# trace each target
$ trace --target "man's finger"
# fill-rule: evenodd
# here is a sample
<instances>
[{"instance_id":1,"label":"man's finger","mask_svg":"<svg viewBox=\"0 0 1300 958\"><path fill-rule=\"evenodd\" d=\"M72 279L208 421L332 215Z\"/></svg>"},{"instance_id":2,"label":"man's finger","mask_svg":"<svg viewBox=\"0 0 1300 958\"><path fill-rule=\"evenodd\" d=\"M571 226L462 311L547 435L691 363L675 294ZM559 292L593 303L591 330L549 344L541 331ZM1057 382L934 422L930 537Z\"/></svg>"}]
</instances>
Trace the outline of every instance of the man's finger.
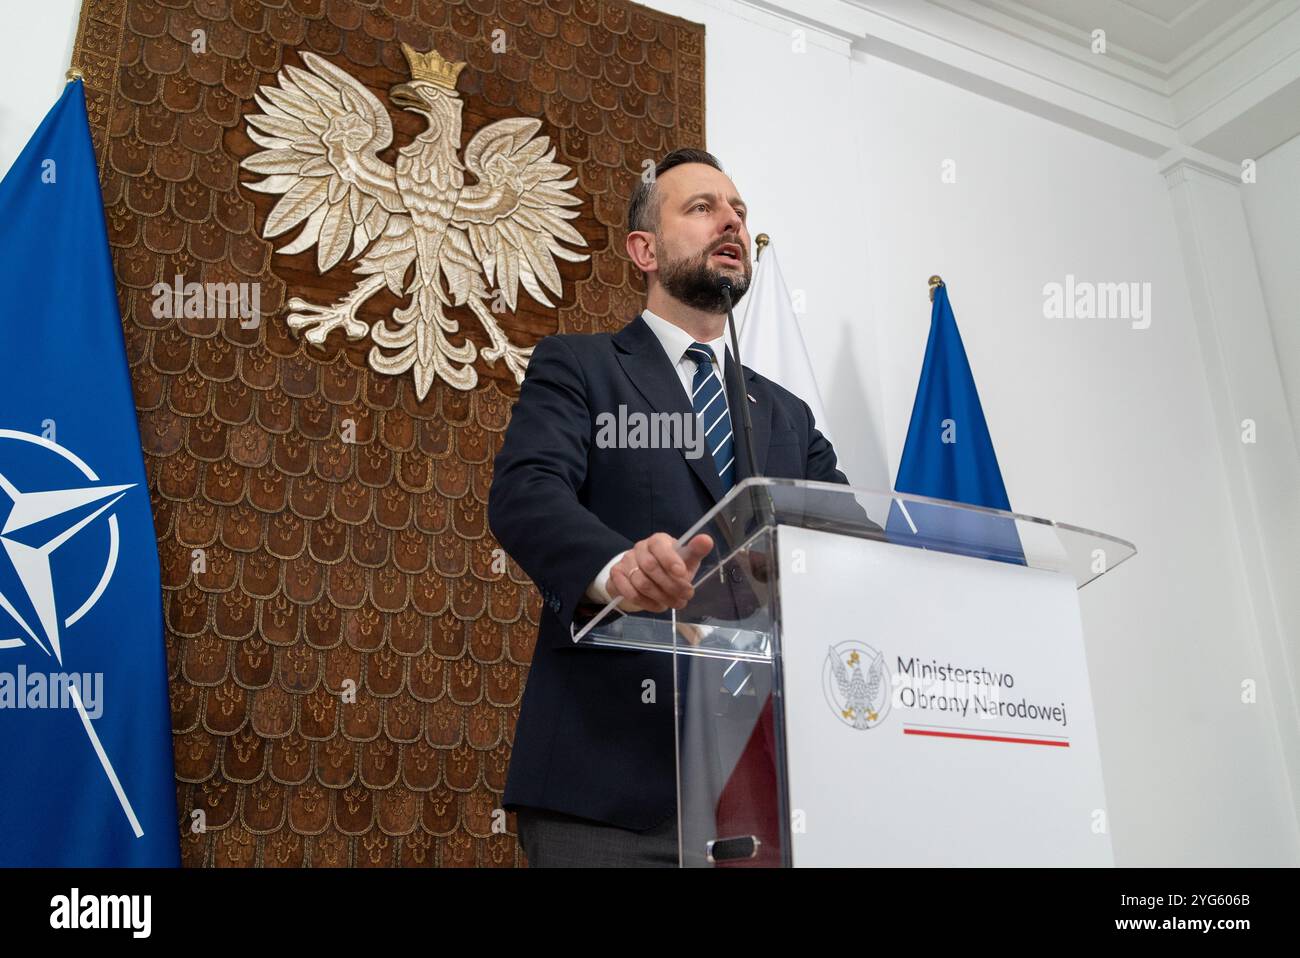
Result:
<instances>
[{"instance_id":1,"label":"man's finger","mask_svg":"<svg viewBox=\"0 0 1300 958\"><path fill-rule=\"evenodd\" d=\"M713 539L707 534L700 533L696 535L686 544L685 549L687 555L700 559L707 555L713 547Z\"/></svg>"},{"instance_id":2,"label":"man's finger","mask_svg":"<svg viewBox=\"0 0 1300 958\"><path fill-rule=\"evenodd\" d=\"M644 567L639 567L628 574L628 580L643 602L648 602L662 606L654 611L663 611L674 604L675 598L671 590L662 586L657 578L650 575Z\"/></svg>"},{"instance_id":3,"label":"man's finger","mask_svg":"<svg viewBox=\"0 0 1300 958\"><path fill-rule=\"evenodd\" d=\"M653 538L636 543L637 566L661 592L670 604L678 599L685 577L674 576L663 564L660 558L663 547L662 543L656 543ZM635 584L640 589L644 589L639 579ZM676 554L672 552L672 560L677 561Z\"/></svg>"},{"instance_id":4,"label":"man's finger","mask_svg":"<svg viewBox=\"0 0 1300 958\"><path fill-rule=\"evenodd\" d=\"M706 534L698 534L689 541L684 548L682 557L688 569L691 576L693 576L703 558L709 554L713 547L712 538Z\"/></svg>"},{"instance_id":5,"label":"man's finger","mask_svg":"<svg viewBox=\"0 0 1300 958\"><path fill-rule=\"evenodd\" d=\"M687 573L686 565L676 548L675 542L665 535L662 539L656 536L649 540L649 549L659 562L662 568L675 578L681 579L685 577Z\"/></svg>"},{"instance_id":6,"label":"man's finger","mask_svg":"<svg viewBox=\"0 0 1300 958\"><path fill-rule=\"evenodd\" d=\"M638 595L636 588L630 582L631 573L636 567L632 553L628 551L626 558L611 568L610 579L611 587L611 595L615 592L623 597L626 603L634 601Z\"/></svg>"},{"instance_id":7,"label":"man's finger","mask_svg":"<svg viewBox=\"0 0 1300 958\"><path fill-rule=\"evenodd\" d=\"M611 572L611 582L623 598L623 610L630 612L642 611L661 612L666 611L666 605L653 597L647 595L631 581L631 576L616 566Z\"/></svg>"},{"instance_id":8,"label":"man's finger","mask_svg":"<svg viewBox=\"0 0 1300 958\"><path fill-rule=\"evenodd\" d=\"M671 572L674 584L669 590L676 598L674 608L681 608L693 595L692 579L693 571L682 559L677 552L676 543L665 535L661 541L658 536L651 540L650 546L653 553L660 559L661 567Z\"/></svg>"}]
</instances>

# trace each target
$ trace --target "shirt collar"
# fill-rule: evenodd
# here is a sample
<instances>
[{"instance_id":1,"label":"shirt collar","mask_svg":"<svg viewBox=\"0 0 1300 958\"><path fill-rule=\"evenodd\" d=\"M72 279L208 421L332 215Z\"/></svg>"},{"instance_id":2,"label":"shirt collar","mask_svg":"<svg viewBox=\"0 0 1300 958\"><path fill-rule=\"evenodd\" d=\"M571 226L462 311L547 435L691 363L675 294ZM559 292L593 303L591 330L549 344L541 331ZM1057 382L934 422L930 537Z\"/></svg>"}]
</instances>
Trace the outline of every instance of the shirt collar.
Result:
<instances>
[{"instance_id":1,"label":"shirt collar","mask_svg":"<svg viewBox=\"0 0 1300 958\"><path fill-rule=\"evenodd\" d=\"M672 363L676 366L685 355L688 348L695 342L689 333L648 309L644 308L641 313L643 318L661 344ZM724 334L706 344L712 349L717 360L720 373L725 373L726 351L725 327Z\"/></svg>"}]
</instances>

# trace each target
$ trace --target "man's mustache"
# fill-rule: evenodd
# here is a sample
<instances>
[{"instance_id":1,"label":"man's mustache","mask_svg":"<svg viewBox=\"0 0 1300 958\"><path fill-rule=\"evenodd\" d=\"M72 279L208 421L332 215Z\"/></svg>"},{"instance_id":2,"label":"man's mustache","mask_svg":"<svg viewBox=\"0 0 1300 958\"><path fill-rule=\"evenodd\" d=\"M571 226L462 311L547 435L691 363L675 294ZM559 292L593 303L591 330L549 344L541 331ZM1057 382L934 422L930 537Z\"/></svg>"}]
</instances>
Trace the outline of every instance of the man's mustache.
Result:
<instances>
[{"instance_id":1,"label":"man's mustache","mask_svg":"<svg viewBox=\"0 0 1300 958\"><path fill-rule=\"evenodd\" d=\"M728 237L724 236L714 245L708 248L702 252L702 258L706 259L723 246L728 244L735 245L741 252L741 262L748 264L749 260L749 251L745 243L737 236Z\"/></svg>"}]
</instances>

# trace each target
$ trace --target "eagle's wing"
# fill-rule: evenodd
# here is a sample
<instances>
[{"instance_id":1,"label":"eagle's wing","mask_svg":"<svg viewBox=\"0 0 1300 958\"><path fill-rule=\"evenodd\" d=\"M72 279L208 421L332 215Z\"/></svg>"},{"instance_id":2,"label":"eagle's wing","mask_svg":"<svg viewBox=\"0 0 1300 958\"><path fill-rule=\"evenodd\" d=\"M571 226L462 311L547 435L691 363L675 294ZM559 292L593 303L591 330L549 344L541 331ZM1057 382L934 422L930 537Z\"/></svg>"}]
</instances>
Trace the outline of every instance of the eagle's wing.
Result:
<instances>
[{"instance_id":1,"label":"eagle's wing","mask_svg":"<svg viewBox=\"0 0 1300 958\"><path fill-rule=\"evenodd\" d=\"M317 266L322 273L340 262L352 241L351 257L356 257L385 227L391 214L405 212L393 169L375 154L392 143L392 125L384 105L356 79L317 55L305 51L302 56L309 69L287 66L279 73L280 86L264 85L254 99L264 112L248 115L248 136L264 149L246 158L240 166L267 178L244 185L261 192L284 195L268 216L262 235L267 239L282 234L306 220L302 233L280 253L297 253L317 245Z\"/></svg>"},{"instance_id":2,"label":"eagle's wing","mask_svg":"<svg viewBox=\"0 0 1300 958\"><path fill-rule=\"evenodd\" d=\"M846 668L843 663L833 649L828 649L828 660L840 691L841 695L847 695L850 688L850 677Z\"/></svg>"},{"instance_id":3,"label":"eagle's wing","mask_svg":"<svg viewBox=\"0 0 1300 958\"><path fill-rule=\"evenodd\" d=\"M866 694L868 703L874 703L878 693L882 678L883 660L883 656L878 656L872 663L868 675Z\"/></svg>"},{"instance_id":4,"label":"eagle's wing","mask_svg":"<svg viewBox=\"0 0 1300 958\"><path fill-rule=\"evenodd\" d=\"M579 213L560 208L579 205L581 201L567 191L577 180L562 180L571 168L552 162L555 152L546 136L534 136L542 122L532 118L511 118L490 124L475 135L465 147L464 166L480 180L463 188L452 214L452 224L467 235L475 257L482 265L488 282L499 287L510 310L515 308L519 283L542 305L552 306L538 281L556 295L563 288L554 258L578 262L589 257L560 246L561 239L578 246L586 246L585 240L567 221Z\"/></svg>"}]
</instances>

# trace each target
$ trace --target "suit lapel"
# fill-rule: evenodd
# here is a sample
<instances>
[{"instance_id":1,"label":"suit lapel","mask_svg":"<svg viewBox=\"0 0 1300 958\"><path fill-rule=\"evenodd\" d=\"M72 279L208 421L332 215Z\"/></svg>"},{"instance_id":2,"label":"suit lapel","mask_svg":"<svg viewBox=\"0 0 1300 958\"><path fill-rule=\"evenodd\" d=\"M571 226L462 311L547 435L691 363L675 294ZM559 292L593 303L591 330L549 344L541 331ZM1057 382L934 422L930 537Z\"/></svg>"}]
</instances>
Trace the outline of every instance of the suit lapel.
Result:
<instances>
[{"instance_id":1,"label":"suit lapel","mask_svg":"<svg viewBox=\"0 0 1300 958\"><path fill-rule=\"evenodd\" d=\"M626 375L655 412L674 413L694 417L694 411L683 389L677 374L655 335L639 315L613 338L619 350L618 359ZM686 457L684 449L679 451L687 464L706 487L715 503L722 498L723 488L714 463L707 449L697 458Z\"/></svg>"},{"instance_id":2,"label":"suit lapel","mask_svg":"<svg viewBox=\"0 0 1300 958\"><path fill-rule=\"evenodd\" d=\"M744 414L741 404L747 404L752 422L755 452L755 463L761 475L765 468L770 435L772 407L765 390L757 388L754 371L745 369L743 381L741 375L742 368L728 348L728 358L726 366L727 391L736 455L737 481L751 477L747 452L748 440L744 426Z\"/></svg>"}]
</instances>

